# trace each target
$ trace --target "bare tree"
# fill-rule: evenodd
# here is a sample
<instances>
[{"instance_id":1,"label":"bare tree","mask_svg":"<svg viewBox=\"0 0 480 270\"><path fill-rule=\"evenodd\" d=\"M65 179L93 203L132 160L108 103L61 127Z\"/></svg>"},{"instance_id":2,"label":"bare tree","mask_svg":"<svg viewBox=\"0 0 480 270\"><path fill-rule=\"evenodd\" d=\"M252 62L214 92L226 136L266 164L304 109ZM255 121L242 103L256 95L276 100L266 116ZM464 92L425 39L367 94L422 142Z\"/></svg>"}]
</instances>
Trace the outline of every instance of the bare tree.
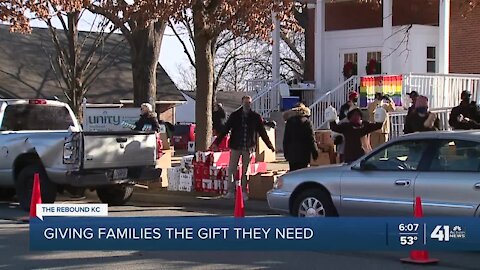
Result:
<instances>
[{"instance_id":1,"label":"bare tree","mask_svg":"<svg viewBox=\"0 0 480 270\"><path fill-rule=\"evenodd\" d=\"M258 39L250 39L243 37L236 37L229 31L224 31L219 35L214 48L215 53L214 58L214 96L217 91L246 91L246 81L252 79L267 79L271 77L272 46L269 42ZM281 75L282 79L287 80L294 78L303 78L303 74L305 62L304 57L305 53L304 46L304 34L300 33L281 31ZM191 18L184 12L184 19L177 24L170 22L169 26L182 46L191 67L195 68L193 36L193 27ZM179 66L178 69L181 74L188 70L185 66ZM181 80L192 79L189 75L186 79L183 75ZM185 86L185 81L181 83Z\"/></svg>"},{"instance_id":2,"label":"bare tree","mask_svg":"<svg viewBox=\"0 0 480 270\"><path fill-rule=\"evenodd\" d=\"M55 11L56 16L41 18L47 24L55 50L55 54L50 56L50 60L52 67L64 90L64 94L77 117L80 119L82 115L81 109L82 100L87 92L98 77L110 64L100 64L115 51L116 46L108 51L104 50L103 46L107 40L114 32L112 27L108 25L107 21L103 19L97 22L97 17L92 21L90 32L81 33L78 28L79 22L85 10L81 11L63 12L58 10L53 6L49 7ZM61 22L61 30L57 29L53 24L52 20L56 18ZM93 31L95 26L97 31ZM114 61L111 57L109 61Z\"/></svg>"}]
</instances>

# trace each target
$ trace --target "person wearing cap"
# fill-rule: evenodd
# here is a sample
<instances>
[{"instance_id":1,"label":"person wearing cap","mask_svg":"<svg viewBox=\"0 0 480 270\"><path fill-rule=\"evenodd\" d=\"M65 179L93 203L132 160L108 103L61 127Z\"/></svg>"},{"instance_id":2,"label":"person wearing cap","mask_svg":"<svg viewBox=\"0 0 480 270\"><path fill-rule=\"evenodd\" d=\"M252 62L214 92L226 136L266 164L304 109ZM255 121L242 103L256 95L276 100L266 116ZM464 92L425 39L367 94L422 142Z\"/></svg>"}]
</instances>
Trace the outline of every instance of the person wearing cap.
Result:
<instances>
[{"instance_id":1,"label":"person wearing cap","mask_svg":"<svg viewBox=\"0 0 480 270\"><path fill-rule=\"evenodd\" d=\"M339 114L339 120L344 120L342 119L346 118L347 114L353 107L357 107L358 99L358 93L354 91L353 91L349 93L348 97L348 101L340 107Z\"/></svg>"},{"instance_id":2,"label":"person wearing cap","mask_svg":"<svg viewBox=\"0 0 480 270\"><path fill-rule=\"evenodd\" d=\"M480 129L480 114L477 106L475 102L470 100L471 94L469 91L462 91L461 96L461 101L459 105L453 108L450 114L449 121L449 125L455 130L459 130Z\"/></svg>"},{"instance_id":3,"label":"person wearing cap","mask_svg":"<svg viewBox=\"0 0 480 270\"><path fill-rule=\"evenodd\" d=\"M374 123L374 117L376 110L380 107L384 109L388 113L392 112L396 110L395 104L392 99L388 96L381 93L375 93L375 100L368 105L367 108L369 115L369 121ZM388 140L388 136L390 132L390 122L388 117L387 117L381 129L373 132L370 135L370 143L372 148L375 148L380 145L384 143Z\"/></svg>"},{"instance_id":4,"label":"person wearing cap","mask_svg":"<svg viewBox=\"0 0 480 270\"><path fill-rule=\"evenodd\" d=\"M153 112L153 108L151 104L147 103L143 103L142 105L141 103L140 114L140 118L136 123L135 121L135 126L134 130L140 131L145 130L145 128L151 129L153 131L158 131L159 129L159 123L155 112Z\"/></svg>"},{"instance_id":5,"label":"person wearing cap","mask_svg":"<svg viewBox=\"0 0 480 270\"><path fill-rule=\"evenodd\" d=\"M309 118L311 114L310 109L303 104L298 104L297 106L291 109L288 113L284 113L285 118L287 118L285 128L283 143L284 156L289 163L290 171L294 171L300 169L308 167L311 159L316 160L318 157L318 148L315 139L313 126Z\"/></svg>"},{"instance_id":6,"label":"person wearing cap","mask_svg":"<svg viewBox=\"0 0 480 270\"><path fill-rule=\"evenodd\" d=\"M406 116L405 122L404 133L407 134L417 132L430 131L434 131L439 130L439 120L435 113L430 112L428 104L428 98L424 96L419 96L415 102L415 108L411 113Z\"/></svg>"},{"instance_id":7,"label":"person wearing cap","mask_svg":"<svg viewBox=\"0 0 480 270\"><path fill-rule=\"evenodd\" d=\"M364 147L362 147L362 138L374 131L382 128L383 124L383 120L381 123L371 123L362 120L363 116L362 111L358 108L354 108L347 112L347 116L348 122L340 123L333 121L330 122L330 127L332 131L339 133L343 135L345 139L344 162L349 163L355 161L366 153Z\"/></svg>"},{"instance_id":8,"label":"person wearing cap","mask_svg":"<svg viewBox=\"0 0 480 270\"><path fill-rule=\"evenodd\" d=\"M412 101L411 105L408 109L407 115L413 112L415 108L415 104L417 99L419 96L418 92L416 91L412 91L408 93L406 93L410 98Z\"/></svg>"}]
</instances>

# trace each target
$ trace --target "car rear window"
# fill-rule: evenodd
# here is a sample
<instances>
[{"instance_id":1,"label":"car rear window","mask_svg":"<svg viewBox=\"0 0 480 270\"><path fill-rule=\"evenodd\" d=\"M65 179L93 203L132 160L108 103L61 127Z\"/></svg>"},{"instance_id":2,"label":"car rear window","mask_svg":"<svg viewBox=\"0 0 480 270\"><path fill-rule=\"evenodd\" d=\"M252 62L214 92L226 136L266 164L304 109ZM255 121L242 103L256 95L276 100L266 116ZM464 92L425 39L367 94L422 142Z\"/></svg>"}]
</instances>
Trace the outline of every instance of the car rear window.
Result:
<instances>
[{"instance_id":1,"label":"car rear window","mask_svg":"<svg viewBox=\"0 0 480 270\"><path fill-rule=\"evenodd\" d=\"M31 104L16 104L14 105L9 105L6 107L1 127L1 130L21 131L22 130L67 130L70 126L74 126L73 121L66 107L60 106L37 105Z\"/></svg>"}]
</instances>

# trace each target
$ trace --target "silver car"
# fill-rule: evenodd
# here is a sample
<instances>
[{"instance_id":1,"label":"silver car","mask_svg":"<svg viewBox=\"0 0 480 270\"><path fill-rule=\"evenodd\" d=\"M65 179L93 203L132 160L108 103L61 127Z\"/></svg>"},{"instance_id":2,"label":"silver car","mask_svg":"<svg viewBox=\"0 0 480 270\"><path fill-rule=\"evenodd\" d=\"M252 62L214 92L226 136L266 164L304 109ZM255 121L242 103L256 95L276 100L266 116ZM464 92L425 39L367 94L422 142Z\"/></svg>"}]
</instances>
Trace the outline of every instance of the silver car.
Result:
<instances>
[{"instance_id":1,"label":"silver car","mask_svg":"<svg viewBox=\"0 0 480 270\"><path fill-rule=\"evenodd\" d=\"M422 200L423 212L424 216L480 216L480 131L444 131L417 133L403 136L388 142L353 163L309 168L285 174L275 184L274 189L268 192L267 197L270 208L289 213L294 216L305 217L344 216L413 216L413 206L415 197L420 196Z\"/></svg>"}]
</instances>

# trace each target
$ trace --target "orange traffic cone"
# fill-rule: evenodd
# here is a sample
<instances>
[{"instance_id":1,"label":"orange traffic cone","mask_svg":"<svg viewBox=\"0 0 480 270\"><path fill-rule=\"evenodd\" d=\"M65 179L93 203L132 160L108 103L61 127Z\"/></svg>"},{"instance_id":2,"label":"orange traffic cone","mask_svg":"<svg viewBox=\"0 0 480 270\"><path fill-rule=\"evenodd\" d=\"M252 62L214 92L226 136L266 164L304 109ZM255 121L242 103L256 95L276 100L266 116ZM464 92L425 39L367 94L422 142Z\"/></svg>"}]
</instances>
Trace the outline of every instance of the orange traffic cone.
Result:
<instances>
[{"instance_id":1,"label":"orange traffic cone","mask_svg":"<svg viewBox=\"0 0 480 270\"><path fill-rule=\"evenodd\" d=\"M239 185L236 186L235 206L234 213L234 217L245 217L245 213L243 197L242 189L243 188Z\"/></svg>"},{"instance_id":2,"label":"orange traffic cone","mask_svg":"<svg viewBox=\"0 0 480 270\"><path fill-rule=\"evenodd\" d=\"M421 264L429 264L438 263L439 261L440 260L434 258L430 258L429 255L428 251L424 250L414 250L410 252L410 257L408 258L402 258L401 261L406 263ZM421 198L420 197L416 197L414 208L414 216L415 218L419 218L423 217L423 211L422 207Z\"/></svg>"},{"instance_id":3,"label":"orange traffic cone","mask_svg":"<svg viewBox=\"0 0 480 270\"><path fill-rule=\"evenodd\" d=\"M42 203L41 195L40 182L39 174L35 172L34 177L34 181L33 185L31 201L30 208L30 218L35 217L36 217L36 205Z\"/></svg>"}]
</instances>

